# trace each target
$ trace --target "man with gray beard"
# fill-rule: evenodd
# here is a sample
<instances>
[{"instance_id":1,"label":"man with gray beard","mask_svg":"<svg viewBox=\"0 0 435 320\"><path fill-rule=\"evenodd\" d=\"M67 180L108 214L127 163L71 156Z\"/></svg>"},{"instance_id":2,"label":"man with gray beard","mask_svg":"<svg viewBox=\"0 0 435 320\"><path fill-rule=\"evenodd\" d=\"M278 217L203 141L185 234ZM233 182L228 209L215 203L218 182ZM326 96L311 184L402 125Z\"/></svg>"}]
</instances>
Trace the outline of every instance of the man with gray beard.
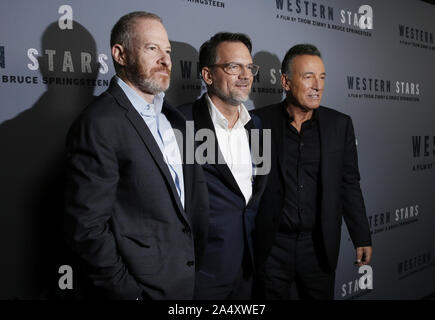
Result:
<instances>
[{"instance_id":1,"label":"man with gray beard","mask_svg":"<svg viewBox=\"0 0 435 320\"><path fill-rule=\"evenodd\" d=\"M252 234L258 205L264 185L265 175L258 175L251 153L256 139L251 139L251 134L259 125L258 118L250 115L243 103L248 99L254 77L260 68L253 63L251 55L251 41L246 35L237 33L217 33L201 46L199 56L202 77L207 87L207 92L196 102L179 107L188 120L193 120L196 136L201 136L205 133L205 141L199 145L197 150L203 150L203 146L209 146L203 166L210 198L208 241L204 255L199 258L195 286L195 298L220 300L229 299L250 299L252 294L253 263Z\"/></svg>"},{"instance_id":2,"label":"man with gray beard","mask_svg":"<svg viewBox=\"0 0 435 320\"><path fill-rule=\"evenodd\" d=\"M205 214L208 203L207 189L200 166L185 164L181 150L184 136L186 124L183 115L164 101L164 91L169 87L171 68L171 46L165 29L160 18L154 14L145 12L133 12L120 18L113 28L111 35L112 56L116 73L108 89L86 108L70 129L67 139L67 180L65 229L68 242L85 266L94 289L94 296L113 299L193 299L196 257L201 255L206 239L207 222Z\"/></svg>"}]
</instances>

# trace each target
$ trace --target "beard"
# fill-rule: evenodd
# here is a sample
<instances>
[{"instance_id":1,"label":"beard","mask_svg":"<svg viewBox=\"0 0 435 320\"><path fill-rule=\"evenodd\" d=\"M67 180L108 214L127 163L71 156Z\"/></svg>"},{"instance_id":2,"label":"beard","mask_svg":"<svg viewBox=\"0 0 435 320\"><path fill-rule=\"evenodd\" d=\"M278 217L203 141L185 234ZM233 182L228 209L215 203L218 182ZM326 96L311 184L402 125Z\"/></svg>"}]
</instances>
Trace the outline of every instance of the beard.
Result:
<instances>
[{"instance_id":1,"label":"beard","mask_svg":"<svg viewBox=\"0 0 435 320\"><path fill-rule=\"evenodd\" d=\"M165 91L169 88L171 71L168 67L164 66L157 67L147 71L139 64L135 61L133 61L126 66L125 71L126 77L141 91L147 94L151 94L155 95L161 92ZM156 73L163 71L168 74L168 78L163 78L159 76L153 77Z\"/></svg>"},{"instance_id":2,"label":"beard","mask_svg":"<svg viewBox=\"0 0 435 320\"><path fill-rule=\"evenodd\" d=\"M227 104L234 106L238 106L242 103L247 101L249 96L249 93L245 94L240 92L232 91L229 92L229 94L224 93L223 91L218 88L214 87L212 87L212 92L223 101Z\"/></svg>"}]
</instances>

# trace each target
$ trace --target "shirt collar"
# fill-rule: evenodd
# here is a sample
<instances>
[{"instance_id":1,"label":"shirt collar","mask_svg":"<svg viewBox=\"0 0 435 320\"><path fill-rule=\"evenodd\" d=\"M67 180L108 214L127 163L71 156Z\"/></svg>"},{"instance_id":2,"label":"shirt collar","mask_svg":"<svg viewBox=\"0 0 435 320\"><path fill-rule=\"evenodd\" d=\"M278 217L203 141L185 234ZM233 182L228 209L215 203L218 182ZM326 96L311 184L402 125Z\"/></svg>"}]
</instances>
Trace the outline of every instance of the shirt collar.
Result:
<instances>
[{"instance_id":1,"label":"shirt collar","mask_svg":"<svg viewBox=\"0 0 435 320\"><path fill-rule=\"evenodd\" d=\"M287 104L282 104L284 105L283 110L283 111L285 115L284 117L287 119L291 120L290 121L291 123L294 119L292 115L291 116L287 109ZM318 108L317 108L313 110L312 117L307 121L311 122L314 121L318 121Z\"/></svg>"},{"instance_id":2,"label":"shirt collar","mask_svg":"<svg viewBox=\"0 0 435 320\"><path fill-rule=\"evenodd\" d=\"M116 83L120 86L135 109L143 116L156 116L160 114L162 110L163 102L165 94L161 92L155 95L153 103L149 103L138 94L135 90L125 83L122 79L117 76L115 76Z\"/></svg>"},{"instance_id":3,"label":"shirt collar","mask_svg":"<svg viewBox=\"0 0 435 320\"><path fill-rule=\"evenodd\" d=\"M317 121L318 119L318 108L317 108L313 110L312 119Z\"/></svg>"},{"instance_id":4,"label":"shirt collar","mask_svg":"<svg viewBox=\"0 0 435 320\"><path fill-rule=\"evenodd\" d=\"M214 104L208 94L206 94L206 99L208 103L208 107L212 122L217 125L225 129L228 129L228 120L222 114ZM238 122L239 120L244 127L251 119L251 118L248 111L242 102L238 107L239 117Z\"/></svg>"}]
</instances>

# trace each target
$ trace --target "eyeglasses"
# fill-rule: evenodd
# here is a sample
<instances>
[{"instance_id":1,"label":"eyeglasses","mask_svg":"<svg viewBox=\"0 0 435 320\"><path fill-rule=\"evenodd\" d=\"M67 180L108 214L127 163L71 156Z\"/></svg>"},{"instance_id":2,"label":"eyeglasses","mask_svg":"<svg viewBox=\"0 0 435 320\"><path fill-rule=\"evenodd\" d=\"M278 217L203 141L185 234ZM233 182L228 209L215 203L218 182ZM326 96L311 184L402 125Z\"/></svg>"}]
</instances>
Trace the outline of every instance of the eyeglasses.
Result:
<instances>
[{"instance_id":1,"label":"eyeglasses","mask_svg":"<svg viewBox=\"0 0 435 320\"><path fill-rule=\"evenodd\" d=\"M222 64L215 64L208 67L222 67L225 72L231 75L239 75L241 74L244 67L248 69L252 76L256 76L258 72L260 67L258 65L252 64L243 65L243 64L232 62L228 63Z\"/></svg>"}]
</instances>

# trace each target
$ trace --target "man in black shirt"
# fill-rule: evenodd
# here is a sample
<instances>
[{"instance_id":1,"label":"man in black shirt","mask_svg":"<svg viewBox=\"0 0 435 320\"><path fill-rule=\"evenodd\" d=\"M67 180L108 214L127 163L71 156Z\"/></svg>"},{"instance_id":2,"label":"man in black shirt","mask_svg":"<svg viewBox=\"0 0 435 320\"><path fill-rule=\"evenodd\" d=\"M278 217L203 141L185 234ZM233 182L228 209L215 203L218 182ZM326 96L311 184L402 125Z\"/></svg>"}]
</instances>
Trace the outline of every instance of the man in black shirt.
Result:
<instances>
[{"instance_id":1,"label":"man in black shirt","mask_svg":"<svg viewBox=\"0 0 435 320\"><path fill-rule=\"evenodd\" d=\"M299 297L303 299L334 299L335 270L337 265L340 241L342 217L345 219L351 238L356 249L356 264L360 266L370 262L372 252L370 232L359 182L359 174L355 136L351 117L331 109L320 106L325 80L325 69L319 50L313 45L302 44L292 47L286 54L282 64L281 83L287 95L283 102L254 111L262 119L263 127L272 129L272 140L271 153L272 167L266 189L261 202L256 222L256 240L258 276L258 292L261 297L267 299L290 299L290 287L295 283L298 290Z\"/></svg>"}]
</instances>

